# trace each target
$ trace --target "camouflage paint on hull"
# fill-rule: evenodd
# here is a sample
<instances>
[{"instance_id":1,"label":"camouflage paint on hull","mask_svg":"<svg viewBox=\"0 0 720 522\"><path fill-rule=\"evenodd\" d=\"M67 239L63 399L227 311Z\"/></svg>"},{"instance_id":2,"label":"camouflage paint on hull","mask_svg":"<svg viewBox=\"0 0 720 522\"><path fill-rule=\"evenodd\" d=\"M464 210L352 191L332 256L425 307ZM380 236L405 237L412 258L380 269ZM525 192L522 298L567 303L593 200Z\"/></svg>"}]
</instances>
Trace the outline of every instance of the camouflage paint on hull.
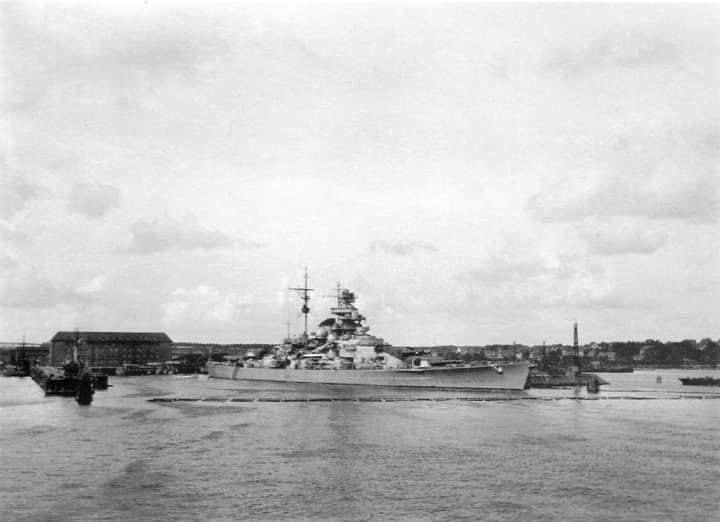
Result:
<instances>
[{"instance_id":1,"label":"camouflage paint on hull","mask_svg":"<svg viewBox=\"0 0 720 522\"><path fill-rule=\"evenodd\" d=\"M236 366L228 364L210 362L207 366L209 376L213 378L239 380L251 380L302 383L335 384L374 386L467 389L524 390L529 371L529 363L525 362L512 363L495 367L489 365L408 369L344 370L322 369L324 370L252 368Z\"/></svg>"}]
</instances>

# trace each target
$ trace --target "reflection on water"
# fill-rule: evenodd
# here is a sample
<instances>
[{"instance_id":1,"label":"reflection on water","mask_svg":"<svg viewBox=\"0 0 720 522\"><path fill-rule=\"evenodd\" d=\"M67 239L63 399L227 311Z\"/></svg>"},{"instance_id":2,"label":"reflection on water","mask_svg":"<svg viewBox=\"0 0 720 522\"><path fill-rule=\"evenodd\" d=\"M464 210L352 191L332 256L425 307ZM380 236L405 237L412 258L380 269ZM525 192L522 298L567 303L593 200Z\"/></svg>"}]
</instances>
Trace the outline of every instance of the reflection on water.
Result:
<instances>
[{"instance_id":1,"label":"reflection on water","mask_svg":"<svg viewBox=\"0 0 720 522\"><path fill-rule=\"evenodd\" d=\"M328 386L233 382L185 377L115 378L109 391L97 393L91 407L80 407L70 398L45 397L30 379L0 378L0 499L5 520L300 520L441 520L592 519L607 518L638 520L711 518L717 514L719 450L715 433L720 421L720 401L696 399L718 397L718 388L689 390L673 380L690 372L667 371L602 375L612 384L595 396L582 389L492 393L357 389ZM148 399L165 397L191 401L153 402ZM337 401L305 401L333 398Z\"/></svg>"}]
</instances>

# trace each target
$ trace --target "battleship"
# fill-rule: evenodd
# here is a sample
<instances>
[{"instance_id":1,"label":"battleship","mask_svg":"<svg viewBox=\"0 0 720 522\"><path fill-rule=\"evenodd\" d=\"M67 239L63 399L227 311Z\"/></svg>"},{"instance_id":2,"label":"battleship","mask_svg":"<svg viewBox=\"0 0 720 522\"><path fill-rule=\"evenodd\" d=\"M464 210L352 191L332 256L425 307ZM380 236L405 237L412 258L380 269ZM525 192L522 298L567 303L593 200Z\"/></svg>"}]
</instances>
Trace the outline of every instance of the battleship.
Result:
<instances>
[{"instance_id":1,"label":"battleship","mask_svg":"<svg viewBox=\"0 0 720 522\"><path fill-rule=\"evenodd\" d=\"M283 342L265 353L247 353L244 357L226 361L209 361L207 365L208 377L222 379L343 385L481 390L521 390L525 388L529 372L529 363L522 361L502 364L488 363L467 364L462 361L442 359L428 350L420 350L396 348L370 333L364 317L355 305L356 294L338 285L336 306L330 308L331 316L320 323L316 331L308 334L309 292L313 291L308 285L308 276L306 270L304 287L290 289L300 291L305 324L304 332L293 338L289 336Z\"/></svg>"}]
</instances>

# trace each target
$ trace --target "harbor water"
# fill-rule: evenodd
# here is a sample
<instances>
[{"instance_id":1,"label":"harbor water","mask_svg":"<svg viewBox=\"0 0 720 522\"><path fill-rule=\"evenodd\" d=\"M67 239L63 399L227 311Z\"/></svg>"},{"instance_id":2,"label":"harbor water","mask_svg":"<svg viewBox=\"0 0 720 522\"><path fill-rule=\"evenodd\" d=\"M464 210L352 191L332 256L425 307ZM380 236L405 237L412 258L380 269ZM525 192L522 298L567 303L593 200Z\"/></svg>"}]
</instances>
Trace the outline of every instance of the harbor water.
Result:
<instances>
[{"instance_id":1,"label":"harbor water","mask_svg":"<svg viewBox=\"0 0 720 522\"><path fill-rule=\"evenodd\" d=\"M29 378L0 378L0 502L3 520L559 520L707 520L720 518L720 443L716 434L720 421L720 388L681 386L677 377L719 375L715 370L650 370L626 374L599 374L611 384L597 394L572 389L495 393L421 392L210 380L203 376L111 377L111 389L97 393L91 406L82 407L69 398L44 397L39 387Z\"/></svg>"}]
</instances>

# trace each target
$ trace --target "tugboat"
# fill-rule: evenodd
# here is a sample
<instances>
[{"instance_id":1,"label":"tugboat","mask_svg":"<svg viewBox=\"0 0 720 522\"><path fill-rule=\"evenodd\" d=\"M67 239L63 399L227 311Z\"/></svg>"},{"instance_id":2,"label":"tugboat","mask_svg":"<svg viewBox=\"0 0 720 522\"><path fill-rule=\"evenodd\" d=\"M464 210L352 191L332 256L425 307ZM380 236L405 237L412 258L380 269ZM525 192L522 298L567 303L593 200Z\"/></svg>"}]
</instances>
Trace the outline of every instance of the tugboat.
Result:
<instances>
[{"instance_id":1,"label":"tugboat","mask_svg":"<svg viewBox=\"0 0 720 522\"><path fill-rule=\"evenodd\" d=\"M287 339L268 353L261 353L233 362L207 362L208 377L224 379L374 386L437 388L485 390L489 389L523 390L529 373L529 362L469 365L457 360L444 360L427 351L405 350L392 347L381 338L371 335L363 317L355 306L356 294L338 285L336 306L330 308L331 316L320 323L317 330L309 336L307 328L309 293L314 290L307 286L309 276L305 271L305 286L291 289L299 291L303 304L301 310L305 317L305 331L299 336Z\"/></svg>"},{"instance_id":2,"label":"tugboat","mask_svg":"<svg viewBox=\"0 0 720 522\"><path fill-rule=\"evenodd\" d=\"M74 396L79 405L89 405L92 401L95 389L95 377L82 361L78 361L77 348L78 341L74 347L72 360L68 361L63 365L62 370L54 367L42 367L36 364L32 368L30 372L31 377L43 390L46 396L51 395Z\"/></svg>"},{"instance_id":3,"label":"tugboat","mask_svg":"<svg viewBox=\"0 0 720 522\"><path fill-rule=\"evenodd\" d=\"M83 363L77 361L75 356L75 360L69 362L64 365L65 379L71 384L70 388L74 390L74 396L79 405L89 405L92 401L94 392L93 377L92 373L87 369Z\"/></svg>"}]
</instances>

